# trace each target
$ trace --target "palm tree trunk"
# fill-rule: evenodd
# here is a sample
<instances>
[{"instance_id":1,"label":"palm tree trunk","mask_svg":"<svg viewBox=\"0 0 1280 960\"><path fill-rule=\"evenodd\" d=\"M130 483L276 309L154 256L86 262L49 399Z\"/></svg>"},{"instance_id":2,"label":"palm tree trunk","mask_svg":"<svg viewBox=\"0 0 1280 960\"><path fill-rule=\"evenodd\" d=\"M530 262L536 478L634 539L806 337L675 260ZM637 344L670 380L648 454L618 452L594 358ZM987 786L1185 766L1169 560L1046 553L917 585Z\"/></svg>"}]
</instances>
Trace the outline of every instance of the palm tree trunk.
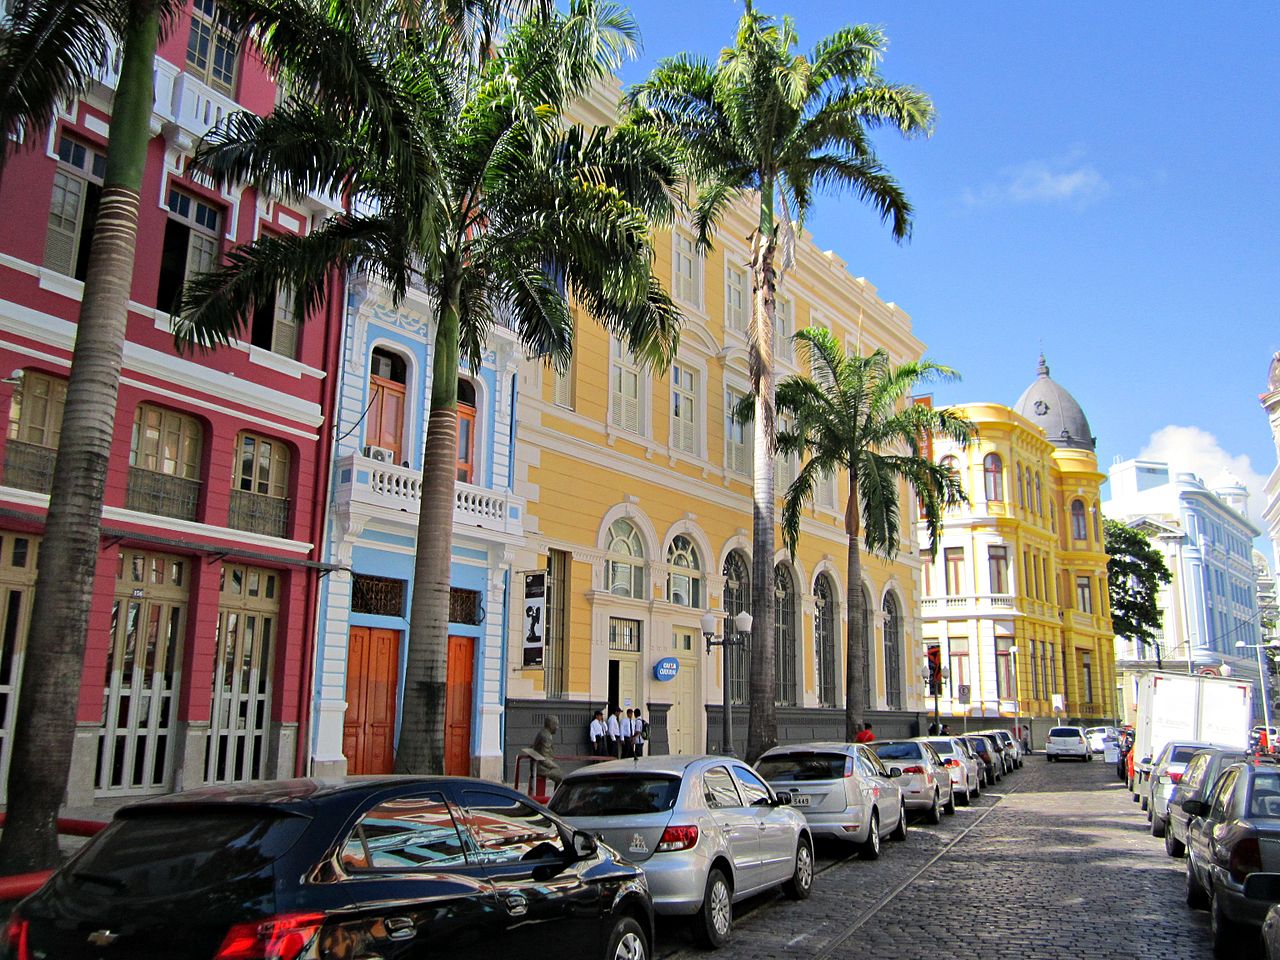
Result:
<instances>
[{"instance_id":1,"label":"palm tree trunk","mask_svg":"<svg viewBox=\"0 0 1280 960\"><path fill-rule=\"evenodd\" d=\"M847 583L846 708L846 739L851 742L862 727L868 706L865 695L866 691L867 653L864 642L867 621L871 614L866 608L861 580L862 574L859 543L860 521L857 500L858 490L855 472L850 471L849 493L846 509L845 523L848 540Z\"/></svg>"},{"instance_id":2,"label":"palm tree trunk","mask_svg":"<svg viewBox=\"0 0 1280 960\"><path fill-rule=\"evenodd\" d=\"M761 190L760 225L753 244L753 306L750 333L750 371L754 403L752 579L752 632L747 759L753 761L777 742L774 568L776 510L774 473L776 445L774 378L774 321L776 290L775 258L777 241L772 183L764 183Z\"/></svg>"},{"instance_id":3,"label":"palm tree trunk","mask_svg":"<svg viewBox=\"0 0 1280 960\"><path fill-rule=\"evenodd\" d=\"M457 394L459 363L460 306L457 283L443 285L433 353L431 398L422 474L421 504L417 535L401 725L395 763L397 774L443 774L445 761L445 709L452 537L457 463Z\"/></svg>"},{"instance_id":4,"label":"palm tree trunk","mask_svg":"<svg viewBox=\"0 0 1280 960\"><path fill-rule=\"evenodd\" d=\"M13 734L13 752L8 776L7 819L0 841L0 873L11 874L56 866L59 860L56 818L66 790L71 763L93 586L99 558L102 504L113 435L136 243L140 190L150 136L154 59L160 28L154 2L149 10L139 11L124 36L122 66L110 122L106 172L85 283L45 529L39 552L38 572Z\"/></svg>"}]
</instances>

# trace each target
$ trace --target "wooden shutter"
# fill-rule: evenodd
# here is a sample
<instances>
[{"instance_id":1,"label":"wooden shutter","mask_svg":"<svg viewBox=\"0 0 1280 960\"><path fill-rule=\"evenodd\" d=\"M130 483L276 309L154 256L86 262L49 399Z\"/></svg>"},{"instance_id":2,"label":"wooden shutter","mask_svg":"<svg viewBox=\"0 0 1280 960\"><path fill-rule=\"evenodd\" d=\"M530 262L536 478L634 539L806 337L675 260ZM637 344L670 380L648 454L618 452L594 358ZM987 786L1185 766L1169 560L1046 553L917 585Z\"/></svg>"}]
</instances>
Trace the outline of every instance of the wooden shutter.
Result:
<instances>
[{"instance_id":1,"label":"wooden shutter","mask_svg":"<svg viewBox=\"0 0 1280 960\"><path fill-rule=\"evenodd\" d=\"M280 286L277 291L274 308L271 347L272 352L292 359L296 359L297 347L297 322L292 292L287 286Z\"/></svg>"},{"instance_id":2,"label":"wooden shutter","mask_svg":"<svg viewBox=\"0 0 1280 960\"><path fill-rule=\"evenodd\" d=\"M572 365L564 372L552 371L553 382L552 399L554 404L572 409Z\"/></svg>"},{"instance_id":3,"label":"wooden shutter","mask_svg":"<svg viewBox=\"0 0 1280 960\"><path fill-rule=\"evenodd\" d=\"M78 242L81 229L85 202L86 182L59 169L55 174L43 266L67 275L74 275Z\"/></svg>"}]
</instances>

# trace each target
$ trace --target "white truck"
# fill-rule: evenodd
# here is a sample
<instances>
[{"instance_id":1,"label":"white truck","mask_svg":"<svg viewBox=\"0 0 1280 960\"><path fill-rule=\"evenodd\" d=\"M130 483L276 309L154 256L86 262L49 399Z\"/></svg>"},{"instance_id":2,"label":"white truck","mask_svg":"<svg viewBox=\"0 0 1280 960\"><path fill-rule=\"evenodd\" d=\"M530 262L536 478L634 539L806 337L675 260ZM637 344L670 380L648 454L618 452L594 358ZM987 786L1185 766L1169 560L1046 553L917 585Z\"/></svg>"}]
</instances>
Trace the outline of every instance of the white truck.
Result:
<instances>
[{"instance_id":1,"label":"white truck","mask_svg":"<svg viewBox=\"0 0 1280 960\"><path fill-rule=\"evenodd\" d=\"M1142 676L1138 682L1132 789L1136 801L1144 793L1152 759L1171 741L1199 741L1246 750L1248 745L1250 728L1253 722L1253 683L1212 676L1153 672Z\"/></svg>"}]
</instances>

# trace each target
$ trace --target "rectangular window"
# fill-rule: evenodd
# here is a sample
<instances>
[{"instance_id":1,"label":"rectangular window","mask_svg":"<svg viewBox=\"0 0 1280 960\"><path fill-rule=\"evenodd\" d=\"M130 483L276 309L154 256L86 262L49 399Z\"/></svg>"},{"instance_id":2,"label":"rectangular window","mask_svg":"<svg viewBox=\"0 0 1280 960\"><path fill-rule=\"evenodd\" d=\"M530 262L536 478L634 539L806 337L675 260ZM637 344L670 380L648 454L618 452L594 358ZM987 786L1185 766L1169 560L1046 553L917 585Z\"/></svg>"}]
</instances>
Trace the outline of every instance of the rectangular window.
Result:
<instances>
[{"instance_id":1,"label":"rectangular window","mask_svg":"<svg viewBox=\"0 0 1280 960\"><path fill-rule=\"evenodd\" d=\"M818 507L828 510L835 510L837 499L837 478L835 474L827 474L818 477L815 482L815 501Z\"/></svg>"},{"instance_id":2,"label":"rectangular window","mask_svg":"<svg viewBox=\"0 0 1280 960\"><path fill-rule=\"evenodd\" d=\"M548 551L546 589L546 604L544 674L545 693L548 699L559 699L565 695L568 634L571 555L565 551L552 549Z\"/></svg>"},{"instance_id":3,"label":"rectangular window","mask_svg":"<svg viewBox=\"0 0 1280 960\"><path fill-rule=\"evenodd\" d=\"M735 420L734 411L746 395L731 388L726 391L725 435L726 440L725 467L727 471L746 476L750 476L752 472L753 447L752 426Z\"/></svg>"},{"instance_id":4,"label":"rectangular window","mask_svg":"<svg viewBox=\"0 0 1280 960\"><path fill-rule=\"evenodd\" d=\"M750 318L750 283L748 273L744 269L731 265L726 265L725 321L726 329L743 333L747 331Z\"/></svg>"},{"instance_id":5,"label":"rectangular window","mask_svg":"<svg viewBox=\"0 0 1280 960\"><path fill-rule=\"evenodd\" d=\"M167 205L172 214L166 223L163 241L160 274L156 298L156 308L173 314L178 311L183 285L193 276L210 271L218 265L222 214L216 207L176 188L170 188Z\"/></svg>"},{"instance_id":6,"label":"rectangular window","mask_svg":"<svg viewBox=\"0 0 1280 960\"><path fill-rule=\"evenodd\" d=\"M484 614L481 591L450 587L449 623L478 626L483 622Z\"/></svg>"},{"instance_id":7,"label":"rectangular window","mask_svg":"<svg viewBox=\"0 0 1280 960\"><path fill-rule=\"evenodd\" d=\"M611 349L612 355L610 385L610 426L643 435L644 425L642 402L643 391L640 370L633 356L618 340L613 339Z\"/></svg>"},{"instance_id":8,"label":"rectangular window","mask_svg":"<svg viewBox=\"0 0 1280 960\"><path fill-rule=\"evenodd\" d=\"M251 341L252 345L295 360L297 353L298 327L293 294L289 288L281 286L267 302L260 304L255 311L251 328Z\"/></svg>"},{"instance_id":9,"label":"rectangular window","mask_svg":"<svg viewBox=\"0 0 1280 960\"><path fill-rule=\"evenodd\" d=\"M1081 667L1084 691L1084 698L1086 703L1093 703L1094 699L1091 657L1089 653L1082 654L1082 663Z\"/></svg>"},{"instance_id":10,"label":"rectangular window","mask_svg":"<svg viewBox=\"0 0 1280 960\"><path fill-rule=\"evenodd\" d=\"M965 593L964 586L964 548L944 548L945 576L945 588L947 596L957 596Z\"/></svg>"},{"instance_id":11,"label":"rectangular window","mask_svg":"<svg viewBox=\"0 0 1280 960\"><path fill-rule=\"evenodd\" d=\"M677 229L673 231L673 297L701 310L702 304L702 259L696 249L693 237L681 230Z\"/></svg>"},{"instance_id":12,"label":"rectangular window","mask_svg":"<svg viewBox=\"0 0 1280 960\"><path fill-rule=\"evenodd\" d=\"M1029 598L1033 595L1032 590L1032 582L1030 570L1030 556L1028 550L1024 550L1023 561L1023 577L1024 581L1023 594Z\"/></svg>"},{"instance_id":13,"label":"rectangular window","mask_svg":"<svg viewBox=\"0 0 1280 960\"><path fill-rule=\"evenodd\" d=\"M202 443L202 431L199 423L193 418L171 410L140 403L135 413L131 446L130 465L137 468L190 480L199 480Z\"/></svg>"},{"instance_id":14,"label":"rectangular window","mask_svg":"<svg viewBox=\"0 0 1280 960\"><path fill-rule=\"evenodd\" d=\"M958 696L960 686L970 685L969 653L969 642L967 636L948 639L950 678L949 676L950 694L953 698Z\"/></svg>"},{"instance_id":15,"label":"rectangular window","mask_svg":"<svg viewBox=\"0 0 1280 960\"><path fill-rule=\"evenodd\" d=\"M285 497L288 491L289 469L290 461L288 448L280 441L245 432L239 435L239 452L236 468L236 489L272 497Z\"/></svg>"},{"instance_id":16,"label":"rectangular window","mask_svg":"<svg viewBox=\"0 0 1280 960\"><path fill-rule=\"evenodd\" d=\"M794 303L790 298L778 295L775 302L775 339L774 348L775 356L786 361L792 360L794 356L793 344L791 338L794 331Z\"/></svg>"},{"instance_id":17,"label":"rectangular window","mask_svg":"<svg viewBox=\"0 0 1280 960\"><path fill-rule=\"evenodd\" d=\"M1048 656L1049 674L1051 685L1049 689L1052 693L1057 693L1059 689L1056 653L1056 645L1050 642Z\"/></svg>"},{"instance_id":18,"label":"rectangular window","mask_svg":"<svg viewBox=\"0 0 1280 960\"><path fill-rule=\"evenodd\" d=\"M611 617L609 623L609 649L614 651L641 652L641 622L629 619Z\"/></svg>"},{"instance_id":19,"label":"rectangular window","mask_svg":"<svg viewBox=\"0 0 1280 960\"><path fill-rule=\"evenodd\" d=\"M1053 602L1055 598L1053 595L1054 582L1050 576L1048 560L1047 556L1043 556L1041 560L1046 601Z\"/></svg>"},{"instance_id":20,"label":"rectangular window","mask_svg":"<svg viewBox=\"0 0 1280 960\"><path fill-rule=\"evenodd\" d=\"M105 170L105 156L87 145L65 135L60 135L57 144L58 163L54 176L43 263L48 268L80 280L85 279L101 193L101 183Z\"/></svg>"},{"instance_id":21,"label":"rectangular window","mask_svg":"<svg viewBox=\"0 0 1280 960\"><path fill-rule=\"evenodd\" d=\"M1091 578L1087 576L1078 576L1076 579L1076 586L1077 608L1084 613L1093 613L1093 608L1092 595Z\"/></svg>"},{"instance_id":22,"label":"rectangular window","mask_svg":"<svg viewBox=\"0 0 1280 960\"><path fill-rule=\"evenodd\" d=\"M775 466L776 492L781 496L785 496L786 491L795 480L798 472L796 456L787 456L779 452L775 459ZM779 418L778 427L780 431L794 429L794 419L787 416Z\"/></svg>"},{"instance_id":23,"label":"rectangular window","mask_svg":"<svg viewBox=\"0 0 1280 960\"><path fill-rule=\"evenodd\" d=\"M552 369L551 374L553 383L552 390L552 402L556 405L570 409L574 409L573 394L573 373L574 365L572 359L563 371Z\"/></svg>"},{"instance_id":24,"label":"rectangular window","mask_svg":"<svg viewBox=\"0 0 1280 960\"><path fill-rule=\"evenodd\" d=\"M1032 562L1035 595L1038 600L1044 600L1043 589L1043 585L1041 577L1041 567L1033 555Z\"/></svg>"},{"instance_id":25,"label":"rectangular window","mask_svg":"<svg viewBox=\"0 0 1280 960\"><path fill-rule=\"evenodd\" d=\"M991 594L1008 594L1008 551L1006 546L990 546L988 550L990 589Z\"/></svg>"},{"instance_id":26,"label":"rectangular window","mask_svg":"<svg viewBox=\"0 0 1280 960\"><path fill-rule=\"evenodd\" d=\"M189 71L213 88L227 95L234 95L234 89L238 51L237 29L230 16L213 0L195 0L188 42L186 64Z\"/></svg>"},{"instance_id":27,"label":"rectangular window","mask_svg":"<svg viewBox=\"0 0 1280 960\"><path fill-rule=\"evenodd\" d=\"M671 443L672 447L686 453L696 455L700 453L700 443L698 425L698 373L676 363L672 368L672 432Z\"/></svg>"},{"instance_id":28,"label":"rectangular window","mask_svg":"<svg viewBox=\"0 0 1280 960\"><path fill-rule=\"evenodd\" d=\"M20 385L13 393L10 410L9 439L56 450L59 441L67 384L66 380L33 370L25 370L22 374Z\"/></svg>"},{"instance_id":29,"label":"rectangular window","mask_svg":"<svg viewBox=\"0 0 1280 960\"><path fill-rule=\"evenodd\" d=\"M1011 650L1013 643L1010 639L996 638L996 667L997 695L1000 700L1017 698L1014 681L1014 669Z\"/></svg>"},{"instance_id":30,"label":"rectangular window","mask_svg":"<svg viewBox=\"0 0 1280 960\"><path fill-rule=\"evenodd\" d=\"M399 618L405 616L406 580L361 574L352 574L351 609L353 613Z\"/></svg>"},{"instance_id":31,"label":"rectangular window","mask_svg":"<svg viewBox=\"0 0 1280 960\"><path fill-rule=\"evenodd\" d=\"M1040 689L1039 648L1040 644L1033 639L1030 643L1030 659L1032 683L1032 688L1033 699L1040 699Z\"/></svg>"}]
</instances>

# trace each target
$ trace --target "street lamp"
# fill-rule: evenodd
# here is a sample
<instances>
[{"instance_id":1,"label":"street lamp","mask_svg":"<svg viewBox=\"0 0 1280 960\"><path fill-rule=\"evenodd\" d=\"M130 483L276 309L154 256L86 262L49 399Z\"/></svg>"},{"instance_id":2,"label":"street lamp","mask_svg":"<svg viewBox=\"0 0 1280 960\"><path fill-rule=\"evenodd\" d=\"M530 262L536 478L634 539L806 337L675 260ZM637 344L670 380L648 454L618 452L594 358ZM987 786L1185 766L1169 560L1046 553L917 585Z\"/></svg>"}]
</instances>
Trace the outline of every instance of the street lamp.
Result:
<instances>
[{"instance_id":1,"label":"street lamp","mask_svg":"<svg viewBox=\"0 0 1280 960\"><path fill-rule=\"evenodd\" d=\"M1256 651L1259 670L1259 678L1263 703L1264 724L1269 732L1271 725L1271 716L1267 678L1267 673L1262 652L1264 648L1280 649L1280 640L1273 640L1263 644L1248 644L1239 639L1234 645L1237 651L1250 648ZM1268 732L1268 743L1271 738Z\"/></svg>"},{"instance_id":2,"label":"street lamp","mask_svg":"<svg viewBox=\"0 0 1280 960\"><path fill-rule=\"evenodd\" d=\"M730 647L748 645L753 619L751 614L745 610L739 612L733 619L734 635L726 629L724 635L717 639L716 629L719 623L719 617L709 609L699 620L706 644L706 651L708 656L714 646L722 647L722 678L723 700L722 733L722 753L727 756L734 756L732 710L730 686L731 682Z\"/></svg>"},{"instance_id":3,"label":"street lamp","mask_svg":"<svg viewBox=\"0 0 1280 960\"><path fill-rule=\"evenodd\" d=\"M950 676L949 667L943 666L935 672L931 665L927 662L921 673L922 679L932 694L934 701L934 723L937 730L941 730L939 701L942 685Z\"/></svg>"}]
</instances>

